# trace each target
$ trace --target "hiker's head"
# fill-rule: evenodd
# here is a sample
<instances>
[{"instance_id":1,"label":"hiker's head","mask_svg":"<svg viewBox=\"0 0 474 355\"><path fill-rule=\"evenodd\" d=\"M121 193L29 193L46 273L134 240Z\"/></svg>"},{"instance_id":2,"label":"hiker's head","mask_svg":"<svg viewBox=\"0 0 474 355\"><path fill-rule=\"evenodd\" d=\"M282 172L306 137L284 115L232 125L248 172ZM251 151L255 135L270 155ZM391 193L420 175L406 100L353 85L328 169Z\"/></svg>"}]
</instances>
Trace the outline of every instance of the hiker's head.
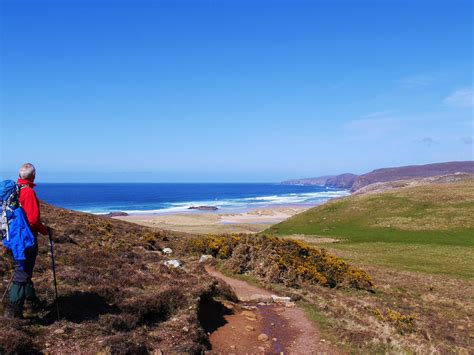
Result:
<instances>
[{"instance_id":1,"label":"hiker's head","mask_svg":"<svg viewBox=\"0 0 474 355\"><path fill-rule=\"evenodd\" d=\"M22 165L19 170L19 177L22 179L28 180L29 181L34 182L36 174L36 171L34 166L30 163L26 163Z\"/></svg>"}]
</instances>

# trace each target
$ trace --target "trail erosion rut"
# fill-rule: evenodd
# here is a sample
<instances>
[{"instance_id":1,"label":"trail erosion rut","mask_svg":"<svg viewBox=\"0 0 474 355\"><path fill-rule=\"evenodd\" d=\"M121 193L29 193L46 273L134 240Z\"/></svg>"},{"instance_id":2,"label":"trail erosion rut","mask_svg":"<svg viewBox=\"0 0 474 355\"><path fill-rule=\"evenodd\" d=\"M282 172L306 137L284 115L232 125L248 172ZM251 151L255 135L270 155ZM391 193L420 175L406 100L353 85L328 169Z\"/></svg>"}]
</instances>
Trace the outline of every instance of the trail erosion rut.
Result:
<instances>
[{"instance_id":1,"label":"trail erosion rut","mask_svg":"<svg viewBox=\"0 0 474 355\"><path fill-rule=\"evenodd\" d=\"M337 348L321 336L320 332L313 322L308 319L304 311L291 302L269 302L274 293L250 284L244 281L235 279L224 275L210 266L206 266L206 270L210 275L223 281L233 289L240 302L234 304L228 303L224 304L227 310L223 315L223 320L218 326L213 328L210 337L212 349L209 354L221 353L250 354L276 353L295 354L339 354Z\"/></svg>"}]
</instances>

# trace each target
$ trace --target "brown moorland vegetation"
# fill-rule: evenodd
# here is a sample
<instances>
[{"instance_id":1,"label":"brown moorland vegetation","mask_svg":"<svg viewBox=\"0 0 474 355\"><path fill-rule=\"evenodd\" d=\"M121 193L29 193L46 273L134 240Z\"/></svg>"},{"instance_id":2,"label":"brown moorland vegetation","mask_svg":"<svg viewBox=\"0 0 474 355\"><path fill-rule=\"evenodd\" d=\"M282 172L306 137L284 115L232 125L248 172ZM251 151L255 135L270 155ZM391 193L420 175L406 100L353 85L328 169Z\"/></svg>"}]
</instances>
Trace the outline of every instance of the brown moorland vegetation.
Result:
<instances>
[{"instance_id":1,"label":"brown moorland vegetation","mask_svg":"<svg viewBox=\"0 0 474 355\"><path fill-rule=\"evenodd\" d=\"M232 293L201 270L168 268L163 265L164 256L158 250L172 242L172 236L165 232L155 232L137 225L82 213L78 213L43 205L44 219L55 231L55 241L58 271L60 320L57 320L52 287L51 267L47 239L40 236L40 251L34 278L39 296L48 301L49 307L35 317L13 322L0 318L0 353L33 353L37 352L60 353L96 352L101 351L112 353L145 353L158 349L199 353L209 347L207 335L200 323L198 315L200 307L210 298L220 294L232 299ZM8 257L4 255L0 259L0 274L4 291L10 275L11 265Z\"/></svg>"}]
</instances>

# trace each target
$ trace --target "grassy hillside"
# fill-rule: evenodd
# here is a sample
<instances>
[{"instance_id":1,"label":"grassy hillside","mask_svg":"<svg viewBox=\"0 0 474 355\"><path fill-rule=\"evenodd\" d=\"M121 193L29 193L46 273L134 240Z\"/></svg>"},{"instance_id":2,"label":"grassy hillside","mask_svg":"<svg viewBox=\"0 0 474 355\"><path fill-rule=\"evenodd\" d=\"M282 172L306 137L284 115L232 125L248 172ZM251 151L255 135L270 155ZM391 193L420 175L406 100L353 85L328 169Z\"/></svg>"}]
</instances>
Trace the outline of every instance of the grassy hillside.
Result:
<instances>
[{"instance_id":1,"label":"grassy hillside","mask_svg":"<svg viewBox=\"0 0 474 355\"><path fill-rule=\"evenodd\" d=\"M377 264L399 267L410 270L455 275L463 277L474 277L474 267L470 261L474 258L474 200L474 178L464 181L446 184L431 184L379 193L353 196L331 202L304 212L270 228L267 232L283 236L300 235L307 241L318 244L318 237L333 237L341 242L326 245L328 249L340 251L344 257L367 264Z\"/></svg>"}]
</instances>

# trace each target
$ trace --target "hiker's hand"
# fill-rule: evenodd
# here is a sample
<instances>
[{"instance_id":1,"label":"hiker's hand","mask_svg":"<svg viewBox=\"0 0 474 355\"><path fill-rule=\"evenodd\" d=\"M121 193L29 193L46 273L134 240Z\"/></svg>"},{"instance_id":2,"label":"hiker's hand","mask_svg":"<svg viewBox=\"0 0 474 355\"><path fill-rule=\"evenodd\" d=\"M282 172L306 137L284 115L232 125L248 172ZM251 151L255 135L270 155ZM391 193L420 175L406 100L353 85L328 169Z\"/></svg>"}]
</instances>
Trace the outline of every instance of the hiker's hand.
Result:
<instances>
[{"instance_id":1,"label":"hiker's hand","mask_svg":"<svg viewBox=\"0 0 474 355\"><path fill-rule=\"evenodd\" d=\"M7 263L9 268L12 269L14 268L14 264L13 255L10 249L6 248L2 246L1 249L2 255L0 256L0 260L2 260Z\"/></svg>"},{"instance_id":2,"label":"hiker's hand","mask_svg":"<svg viewBox=\"0 0 474 355\"><path fill-rule=\"evenodd\" d=\"M3 246L1 247L2 253L2 255L9 256L11 255L11 253L10 249L7 248Z\"/></svg>"}]
</instances>

